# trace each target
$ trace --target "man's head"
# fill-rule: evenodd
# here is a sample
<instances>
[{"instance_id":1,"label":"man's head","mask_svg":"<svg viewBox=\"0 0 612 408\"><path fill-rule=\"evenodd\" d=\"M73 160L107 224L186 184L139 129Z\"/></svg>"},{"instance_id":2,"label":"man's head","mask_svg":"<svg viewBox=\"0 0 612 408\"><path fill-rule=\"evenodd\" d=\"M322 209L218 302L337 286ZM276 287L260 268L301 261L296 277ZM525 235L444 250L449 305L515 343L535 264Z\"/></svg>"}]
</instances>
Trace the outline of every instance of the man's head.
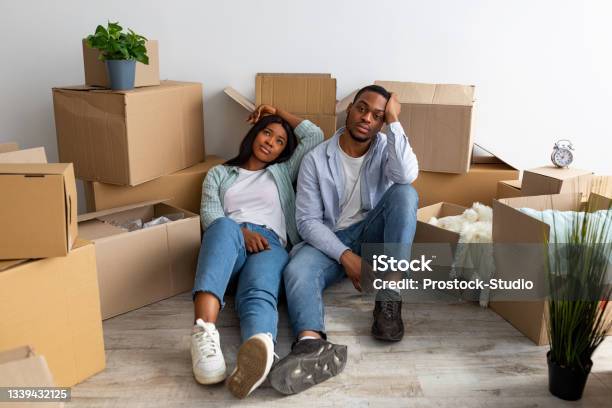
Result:
<instances>
[{"instance_id":1,"label":"man's head","mask_svg":"<svg viewBox=\"0 0 612 408\"><path fill-rule=\"evenodd\" d=\"M385 110L387 102L392 95L386 89L378 85L369 85L359 90L356 95L352 103L350 103L347 109L346 128L352 139L361 143L368 143L380 131L385 122Z\"/></svg>"}]
</instances>

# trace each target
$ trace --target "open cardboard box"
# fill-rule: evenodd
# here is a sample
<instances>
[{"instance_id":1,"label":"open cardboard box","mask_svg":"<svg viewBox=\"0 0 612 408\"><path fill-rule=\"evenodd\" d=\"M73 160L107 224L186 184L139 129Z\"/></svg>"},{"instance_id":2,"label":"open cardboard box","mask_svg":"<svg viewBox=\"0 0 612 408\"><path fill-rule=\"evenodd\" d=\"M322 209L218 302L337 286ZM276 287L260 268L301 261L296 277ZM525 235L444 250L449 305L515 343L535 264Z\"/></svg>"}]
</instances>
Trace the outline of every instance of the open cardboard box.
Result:
<instances>
[{"instance_id":1,"label":"open cardboard box","mask_svg":"<svg viewBox=\"0 0 612 408\"><path fill-rule=\"evenodd\" d=\"M99 294L96 270L96 255L94 246L89 242L77 239L69 255L35 260L0 261L0 350L10 349L28 344L45 357L57 386L68 387L76 384L105 368L104 345L100 312ZM28 372L27 376L33 376L34 372Z\"/></svg>"},{"instance_id":2,"label":"open cardboard box","mask_svg":"<svg viewBox=\"0 0 612 408\"><path fill-rule=\"evenodd\" d=\"M419 208L441 202L450 202L470 208L474 202L479 202L490 206L497 194L497 182L501 180L514 179L519 178L519 170L505 162L496 155L475 144L474 150L478 149L480 153L472 156L472 163L468 172L464 174L456 174L425 171L419 171L419 175L413 184L419 195Z\"/></svg>"},{"instance_id":3,"label":"open cardboard box","mask_svg":"<svg viewBox=\"0 0 612 408\"><path fill-rule=\"evenodd\" d=\"M472 115L475 87L470 85L436 84L376 80L375 84L382 86L389 91L396 93L401 104L401 111L399 119L410 141L412 147L418 159L420 169L424 171L462 174L468 172L470 168L472 151ZM336 113L343 112L353 100L357 90L344 98L337 104Z\"/></svg>"},{"instance_id":4,"label":"open cardboard box","mask_svg":"<svg viewBox=\"0 0 612 408\"><path fill-rule=\"evenodd\" d=\"M38 388L55 386L53 379L45 358L41 355L37 355L30 346L22 346L16 348L0 352L0 387L34 387ZM39 406L43 407L64 407L64 402L49 402ZM13 403L3 403L2 407L9 407L18 408L24 406L22 401Z\"/></svg>"},{"instance_id":5,"label":"open cardboard box","mask_svg":"<svg viewBox=\"0 0 612 408\"><path fill-rule=\"evenodd\" d=\"M185 209L199 215L200 210L202 185L207 172L214 166L224 163L225 160L216 156L207 156L205 161L171 174L132 187L128 186L120 186L106 183L85 181L84 186L87 211L91 212L114 208L147 201L169 198L166 204Z\"/></svg>"},{"instance_id":6,"label":"open cardboard box","mask_svg":"<svg viewBox=\"0 0 612 408\"><path fill-rule=\"evenodd\" d=\"M200 220L197 214L156 201L152 201L83 215L79 216L79 235L94 242L96 251L102 318L107 319L192 289L200 245ZM143 223L157 217L180 213L183 218L175 221L129 232L125 229L117 226L139 218Z\"/></svg>"},{"instance_id":7,"label":"open cardboard box","mask_svg":"<svg viewBox=\"0 0 612 408\"><path fill-rule=\"evenodd\" d=\"M313 122L323 130L325 138L332 137L336 130L336 79L331 77L331 74L276 73L257 73L256 78L256 95L255 103L231 87L225 88L224 92L251 113L257 105L266 103L285 110Z\"/></svg>"},{"instance_id":8,"label":"open cardboard box","mask_svg":"<svg viewBox=\"0 0 612 408\"><path fill-rule=\"evenodd\" d=\"M106 88L110 88L110 83L105 62L99 60L99 50L90 48L86 45L86 40L83 39L82 44L85 80L85 84L91 86L97 86ZM134 86L137 87L159 85L160 83L158 40L146 40L145 44L149 61L148 65L138 62L136 63L135 80Z\"/></svg>"},{"instance_id":9,"label":"open cardboard box","mask_svg":"<svg viewBox=\"0 0 612 408\"><path fill-rule=\"evenodd\" d=\"M53 99L58 147L60 162L74 162L76 177L84 180L134 186L156 178L194 165L204 160L203 100L201 84L192 82L162 81L160 86L139 88L127 91L114 91L84 86L53 88Z\"/></svg>"},{"instance_id":10,"label":"open cardboard box","mask_svg":"<svg viewBox=\"0 0 612 408\"><path fill-rule=\"evenodd\" d=\"M545 238L549 235L550 227L545 223L520 211L519 208L529 208L540 211L550 209L561 211L579 211L581 207L581 196L579 193L518 197L495 200L493 204L493 240L496 245L495 249L496 279L512 280L517 278L517 271L532 271L538 280L533 285L544 285L543 249L533 248L538 260L531 256L518 256L511 250L496 244L541 244L543 248ZM497 313L538 345L543 345L548 343L546 328L546 304L544 300L529 300L503 301L495 300L496 291L491 291L492 300L489 305ZM609 209L610 200L600 196L594 197L596 205L592 209ZM612 313L608 313L608 319L612 321Z\"/></svg>"},{"instance_id":11,"label":"open cardboard box","mask_svg":"<svg viewBox=\"0 0 612 408\"><path fill-rule=\"evenodd\" d=\"M522 195L527 196L531 196L551 194L576 193L582 193L583 197L588 198L588 195L592 181L593 175L593 171L570 168L559 168L552 165L526 170L523 173L521 188Z\"/></svg>"},{"instance_id":12,"label":"open cardboard box","mask_svg":"<svg viewBox=\"0 0 612 408\"><path fill-rule=\"evenodd\" d=\"M64 164L60 163L48 164L44 163L6 164L0 163L0 190L3 195L12 199L0 200L0 224L3 228L0 232L0 259L40 258L67 255L71 249L77 234L77 193L72 163Z\"/></svg>"}]
</instances>

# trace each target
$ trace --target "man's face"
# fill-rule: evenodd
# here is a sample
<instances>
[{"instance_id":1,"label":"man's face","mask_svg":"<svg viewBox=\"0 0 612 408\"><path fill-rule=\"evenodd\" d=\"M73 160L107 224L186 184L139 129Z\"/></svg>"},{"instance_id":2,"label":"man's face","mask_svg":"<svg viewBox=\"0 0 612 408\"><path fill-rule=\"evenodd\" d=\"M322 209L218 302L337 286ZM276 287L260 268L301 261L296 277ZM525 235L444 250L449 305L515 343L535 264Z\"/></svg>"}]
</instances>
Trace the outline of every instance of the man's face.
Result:
<instances>
[{"instance_id":1,"label":"man's face","mask_svg":"<svg viewBox=\"0 0 612 408\"><path fill-rule=\"evenodd\" d=\"M369 91L362 93L355 102L350 104L347 110L346 127L349 133L354 140L362 143L370 141L381 129L384 124L385 116L385 109L387 101L383 96L375 92Z\"/></svg>"}]
</instances>

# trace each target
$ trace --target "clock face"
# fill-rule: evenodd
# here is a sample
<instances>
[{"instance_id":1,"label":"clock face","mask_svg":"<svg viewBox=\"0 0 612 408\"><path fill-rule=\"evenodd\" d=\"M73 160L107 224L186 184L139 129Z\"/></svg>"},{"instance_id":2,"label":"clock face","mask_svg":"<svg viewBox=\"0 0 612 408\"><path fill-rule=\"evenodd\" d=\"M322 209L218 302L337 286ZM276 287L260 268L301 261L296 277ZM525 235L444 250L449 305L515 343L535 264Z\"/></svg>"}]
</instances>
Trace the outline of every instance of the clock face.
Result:
<instances>
[{"instance_id":1,"label":"clock face","mask_svg":"<svg viewBox=\"0 0 612 408\"><path fill-rule=\"evenodd\" d=\"M570 165L573 159L573 156L571 151L567 149L555 149L552 156L552 160L555 165L559 167L566 167Z\"/></svg>"}]
</instances>

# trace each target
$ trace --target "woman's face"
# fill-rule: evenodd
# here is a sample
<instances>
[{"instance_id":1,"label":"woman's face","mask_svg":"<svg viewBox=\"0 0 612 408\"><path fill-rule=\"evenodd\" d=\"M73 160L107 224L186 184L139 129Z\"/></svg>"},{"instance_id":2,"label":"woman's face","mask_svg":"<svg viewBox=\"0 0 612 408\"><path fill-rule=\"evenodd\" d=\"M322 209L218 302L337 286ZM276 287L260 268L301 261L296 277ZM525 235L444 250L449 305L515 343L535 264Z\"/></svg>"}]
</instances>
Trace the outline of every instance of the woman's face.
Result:
<instances>
[{"instance_id":1,"label":"woman's face","mask_svg":"<svg viewBox=\"0 0 612 408\"><path fill-rule=\"evenodd\" d=\"M252 150L255 157L260 161L266 163L270 163L277 159L284 149L287 143L287 135L281 124L275 123L271 123L258 133L253 142Z\"/></svg>"}]
</instances>

